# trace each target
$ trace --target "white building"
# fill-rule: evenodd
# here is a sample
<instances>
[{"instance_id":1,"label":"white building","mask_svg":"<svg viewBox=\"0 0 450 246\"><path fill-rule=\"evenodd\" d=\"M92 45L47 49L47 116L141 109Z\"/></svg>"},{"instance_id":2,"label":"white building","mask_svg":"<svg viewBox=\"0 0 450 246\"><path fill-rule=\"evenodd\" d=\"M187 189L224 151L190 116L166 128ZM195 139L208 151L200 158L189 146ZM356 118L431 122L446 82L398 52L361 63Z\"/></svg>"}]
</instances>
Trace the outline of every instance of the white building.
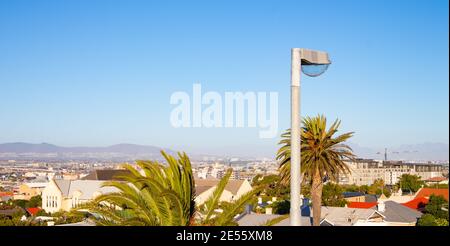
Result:
<instances>
[{"instance_id":1,"label":"white building","mask_svg":"<svg viewBox=\"0 0 450 246\"><path fill-rule=\"evenodd\" d=\"M55 180L51 180L42 193L42 207L46 212L53 213L62 210L67 211L81 204L92 200L102 194L119 191L113 187L101 187L104 181L92 180L69 180L57 179Z\"/></svg>"},{"instance_id":2,"label":"white building","mask_svg":"<svg viewBox=\"0 0 450 246\"><path fill-rule=\"evenodd\" d=\"M250 183L246 180L229 180L220 199L220 201L232 202L238 199L243 195L252 190ZM196 179L195 182L196 196L195 200L197 205L201 205L212 195L218 184L220 180L216 179Z\"/></svg>"}]
</instances>

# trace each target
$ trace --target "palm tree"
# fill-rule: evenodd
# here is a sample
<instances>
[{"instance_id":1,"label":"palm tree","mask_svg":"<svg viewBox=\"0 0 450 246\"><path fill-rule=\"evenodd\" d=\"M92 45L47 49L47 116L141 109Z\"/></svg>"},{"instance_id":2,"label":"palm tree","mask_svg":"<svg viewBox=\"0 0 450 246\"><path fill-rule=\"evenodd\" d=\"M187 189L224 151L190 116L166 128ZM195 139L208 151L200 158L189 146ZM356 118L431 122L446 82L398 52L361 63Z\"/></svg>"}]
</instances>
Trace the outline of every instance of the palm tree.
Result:
<instances>
[{"instance_id":1,"label":"palm tree","mask_svg":"<svg viewBox=\"0 0 450 246\"><path fill-rule=\"evenodd\" d=\"M192 219L195 212L195 190L194 179L189 158L185 153L178 153L178 160L162 151L162 154L169 165L163 165L155 161L136 161L137 165L141 171L128 164L123 165L131 174L120 176L122 181L112 181L106 182L102 185L116 188L117 192L101 195L92 202L77 208L78 209L86 209L100 217L96 220L96 224L101 225L132 225L151 226L188 225L192 223Z\"/></svg>"},{"instance_id":2,"label":"palm tree","mask_svg":"<svg viewBox=\"0 0 450 246\"><path fill-rule=\"evenodd\" d=\"M235 216L240 213L244 206L248 204L260 190L259 188L254 189L241 196L235 201L231 203L226 206L220 206L220 199L230 178L232 173L232 169L228 169L225 175L220 181L215 189L213 193L205 202L206 203L200 205L198 210L199 214L199 219L198 224L202 225L221 226L225 226L236 225L236 222L234 220ZM222 211L218 211L220 207Z\"/></svg>"},{"instance_id":3,"label":"palm tree","mask_svg":"<svg viewBox=\"0 0 450 246\"><path fill-rule=\"evenodd\" d=\"M220 199L233 170L228 170L225 176L220 182L210 198L201 206L201 211L196 211L195 196L195 185L190 161L186 153L178 154L178 160L162 151L162 153L168 165L163 165L156 161L136 161L138 168L128 165L123 165L131 174L118 177L122 181L112 181L106 182L102 185L116 188L117 192L101 195L91 202L78 207L77 210L87 210L91 213L98 215L94 222L99 225L121 225L144 226L176 226L199 225L235 225L234 218L239 212L254 196L258 190L253 190L227 206L221 213L217 211L220 204ZM197 221L196 217L201 217Z\"/></svg>"},{"instance_id":4,"label":"palm tree","mask_svg":"<svg viewBox=\"0 0 450 246\"><path fill-rule=\"evenodd\" d=\"M347 145L343 144L348 139L353 136L353 132L346 133L338 136L334 136L337 132L341 122L337 120L326 130L326 119L323 115L319 115L313 118L307 117L303 121L303 125L301 133L301 159L302 167L301 172L304 179L311 183L311 195L313 206L313 225L317 227L320 223L321 205L323 183L329 179L335 182L339 174L346 173L350 171L344 160L347 159L354 160L354 155L351 148ZM287 131L281 135L283 139L278 143L282 145L277 154L277 159L280 163L280 173L282 182L289 183L290 179L290 130Z\"/></svg>"}]
</instances>

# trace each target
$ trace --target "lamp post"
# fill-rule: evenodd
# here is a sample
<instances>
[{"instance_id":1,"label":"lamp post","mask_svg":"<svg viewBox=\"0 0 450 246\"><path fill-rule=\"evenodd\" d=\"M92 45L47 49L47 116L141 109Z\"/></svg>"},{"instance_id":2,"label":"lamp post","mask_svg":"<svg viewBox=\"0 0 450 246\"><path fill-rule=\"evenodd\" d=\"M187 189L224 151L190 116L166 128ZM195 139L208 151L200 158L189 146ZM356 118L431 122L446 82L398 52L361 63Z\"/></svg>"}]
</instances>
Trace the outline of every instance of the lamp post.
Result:
<instances>
[{"instance_id":1,"label":"lamp post","mask_svg":"<svg viewBox=\"0 0 450 246\"><path fill-rule=\"evenodd\" d=\"M331 62L326 52L309 50L300 48L292 48L291 53L291 144L291 170L290 193L290 222L292 226L301 226L301 209L300 211L301 202L300 198L301 192L301 134L300 93L300 79L301 71L308 76L315 77L320 75L325 72Z\"/></svg>"}]
</instances>

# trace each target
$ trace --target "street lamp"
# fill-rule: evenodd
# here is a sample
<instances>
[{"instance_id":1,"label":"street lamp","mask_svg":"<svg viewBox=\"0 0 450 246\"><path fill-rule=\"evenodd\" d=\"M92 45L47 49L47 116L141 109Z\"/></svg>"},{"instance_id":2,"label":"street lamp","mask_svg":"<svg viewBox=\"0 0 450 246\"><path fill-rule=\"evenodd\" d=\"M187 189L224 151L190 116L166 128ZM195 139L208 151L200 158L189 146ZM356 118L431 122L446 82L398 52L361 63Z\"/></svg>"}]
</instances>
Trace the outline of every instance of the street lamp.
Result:
<instances>
[{"instance_id":1,"label":"street lamp","mask_svg":"<svg viewBox=\"0 0 450 246\"><path fill-rule=\"evenodd\" d=\"M301 71L308 76L315 77L320 75L325 72L331 62L328 57L328 53L300 48L292 48L291 53L291 181L290 185L291 191L290 222L292 226L301 226L301 212L300 208L301 204L300 198L301 192L301 164L300 162L301 152L300 144L301 140L300 131L301 118L300 109L300 71Z\"/></svg>"}]
</instances>

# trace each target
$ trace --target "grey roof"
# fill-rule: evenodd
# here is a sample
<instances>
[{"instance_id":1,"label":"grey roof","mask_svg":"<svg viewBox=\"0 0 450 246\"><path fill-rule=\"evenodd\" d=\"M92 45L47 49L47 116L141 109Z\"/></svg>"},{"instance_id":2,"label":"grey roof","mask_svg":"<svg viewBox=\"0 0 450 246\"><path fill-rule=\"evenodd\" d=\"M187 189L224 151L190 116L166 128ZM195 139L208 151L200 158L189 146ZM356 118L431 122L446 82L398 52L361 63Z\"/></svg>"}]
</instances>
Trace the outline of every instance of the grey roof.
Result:
<instances>
[{"instance_id":1,"label":"grey roof","mask_svg":"<svg viewBox=\"0 0 450 246\"><path fill-rule=\"evenodd\" d=\"M62 192L64 197L73 197L74 192L78 191L82 193L79 199L92 199L95 192L99 192L103 194L108 193L115 192L119 191L113 187L101 187L104 181L92 180L58 180L60 179L54 181L58 186Z\"/></svg>"},{"instance_id":2,"label":"grey roof","mask_svg":"<svg viewBox=\"0 0 450 246\"><path fill-rule=\"evenodd\" d=\"M132 173L128 170L124 169L99 169L93 171L86 176L81 179L84 180L101 180L105 181L114 180L123 180L119 177L129 175Z\"/></svg>"},{"instance_id":3,"label":"grey roof","mask_svg":"<svg viewBox=\"0 0 450 246\"><path fill-rule=\"evenodd\" d=\"M238 225L241 226L261 226L263 225L270 220L280 217L282 215L274 214L262 214L252 213L250 214L246 214L241 217L237 220Z\"/></svg>"},{"instance_id":4,"label":"grey roof","mask_svg":"<svg viewBox=\"0 0 450 246\"><path fill-rule=\"evenodd\" d=\"M356 197L360 196L364 196L365 194L362 192L344 192L342 193L344 197L345 198Z\"/></svg>"},{"instance_id":5,"label":"grey roof","mask_svg":"<svg viewBox=\"0 0 450 246\"><path fill-rule=\"evenodd\" d=\"M283 216L284 215L274 214L262 214L252 213L250 214L245 214L239 217L236 221L237 222L239 226L262 226L267 222L273 219ZM311 226L311 218L306 216L302 216L301 219L302 226ZM290 221L289 217L273 225L276 226L290 226Z\"/></svg>"},{"instance_id":6,"label":"grey roof","mask_svg":"<svg viewBox=\"0 0 450 246\"><path fill-rule=\"evenodd\" d=\"M95 226L95 223L89 220L85 220L80 222L75 223L65 224L55 225L58 226Z\"/></svg>"},{"instance_id":7,"label":"grey roof","mask_svg":"<svg viewBox=\"0 0 450 246\"><path fill-rule=\"evenodd\" d=\"M310 217L305 216L301 216L301 222L300 222L302 226L311 226L312 224L312 218ZM273 226L290 226L290 219L289 217L276 224Z\"/></svg>"},{"instance_id":8,"label":"grey roof","mask_svg":"<svg viewBox=\"0 0 450 246\"><path fill-rule=\"evenodd\" d=\"M56 184L61 191L63 195L64 196L68 196L71 182L71 180L57 179L54 180Z\"/></svg>"},{"instance_id":9,"label":"grey roof","mask_svg":"<svg viewBox=\"0 0 450 246\"><path fill-rule=\"evenodd\" d=\"M390 222L394 222L409 223L415 222L423 215L420 212L393 201L386 201L385 204L385 211L381 213L385 216L385 220Z\"/></svg>"},{"instance_id":10,"label":"grey roof","mask_svg":"<svg viewBox=\"0 0 450 246\"><path fill-rule=\"evenodd\" d=\"M196 194L197 196L201 194L200 190L201 191L203 192L205 191L212 187L216 186L220 181L219 179L195 179ZM246 180L229 180L225 188L228 191L235 195L236 195L242 185L245 181Z\"/></svg>"},{"instance_id":11,"label":"grey roof","mask_svg":"<svg viewBox=\"0 0 450 246\"><path fill-rule=\"evenodd\" d=\"M377 202L378 199L376 195L374 195L366 194L365 197L365 202L371 202L371 203L373 202Z\"/></svg>"}]
</instances>

